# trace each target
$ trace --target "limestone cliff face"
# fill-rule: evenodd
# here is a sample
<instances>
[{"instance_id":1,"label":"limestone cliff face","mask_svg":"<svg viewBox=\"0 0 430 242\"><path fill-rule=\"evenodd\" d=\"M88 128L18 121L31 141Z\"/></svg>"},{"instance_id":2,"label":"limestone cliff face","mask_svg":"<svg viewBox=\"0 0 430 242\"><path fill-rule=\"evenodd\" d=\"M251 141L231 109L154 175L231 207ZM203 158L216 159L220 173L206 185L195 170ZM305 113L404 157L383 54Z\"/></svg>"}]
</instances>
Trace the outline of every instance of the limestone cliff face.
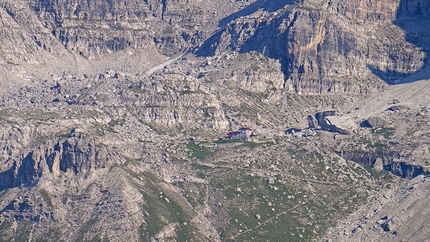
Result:
<instances>
[{"instance_id":1,"label":"limestone cliff face","mask_svg":"<svg viewBox=\"0 0 430 242\"><path fill-rule=\"evenodd\" d=\"M8 1L1 4L2 26L8 27L2 30L6 40L2 58L7 68L23 78L26 67L15 64L25 62L31 65L44 64L48 67L51 57L46 52L56 55L73 62L70 52L92 59L123 50L130 53L155 49L162 54L173 55L197 46L218 29L212 37L203 44L198 53L202 55L218 55L228 48L242 52L257 51L281 62L284 75L283 87L290 91L308 93L369 93L381 89L385 84L381 79L390 84L397 83L408 74L421 70L427 62L426 55L430 50L427 22L430 10L429 3L423 0L347 1L334 0L328 1L315 0L295 1L237 1L233 2L211 1L167 1L82 0L76 1L30 0Z\"/></svg>"},{"instance_id":2,"label":"limestone cliff face","mask_svg":"<svg viewBox=\"0 0 430 242\"><path fill-rule=\"evenodd\" d=\"M181 52L202 41L216 26L216 20L225 15L215 13L213 7L215 3L207 1L174 1L170 0L158 1L154 0L138 1L111 0L107 1L85 0L74 1L64 0L57 1L49 0L30 0L30 6L36 12L40 19L64 45L68 49L74 51L87 58L94 58L117 51L126 49L133 51L155 47L163 54L171 55ZM228 11L238 8L236 6Z\"/></svg>"},{"instance_id":3,"label":"limestone cliff face","mask_svg":"<svg viewBox=\"0 0 430 242\"><path fill-rule=\"evenodd\" d=\"M227 49L231 49L243 52L254 50L281 61L282 67L285 77L284 87L291 91L307 93L367 93L376 91L385 85L379 78L391 84L405 76L421 69L425 61L425 52L407 37L411 36L418 40L425 31L407 28L406 24L411 22L410 18L415 17L417 12L428 12L428 4L421 1L384 1L380 2L358 1L314 1L292 4L287 4L281 9L275 12L260 10L248 16L241 17L230 22L225 29L206 42L198 53L202 55L217 55ZM402 20L403 25L392 24ZM425 13L419 16L425 17Z\"/></svg>"},{"instance_id":4,"label":"limestone cliff face","mask_svg":"<svg viewBox=\"0 0 430 242\"><path fill-rule=\"evenodd\" d=\"M96 169L109 167L114 163L112 155L108 153L105 147L97 146L94 140L85 138L82 134L64 139L56 142L50 141L36 149L29 152L21 158L15 159L13 166L8 170L0 174L0 182L1 180L0 190L6 189L11 187L26 186L36 183L43 174L50 174L57 175L61 172L72 174L83 174Z\"/></svg>"},{"instance_id":5,"label":"limestone cliff face","mask_svg":"<svg viewBox=\"0 0 430 242\"><path fill-rule=\"evenodd\" d=\"M62 65L74 67L74 56L67 52L51 33L39 20L35 14L28 7L27 3L23 1L17 1L5 0L0 3L0 32L2 44L0 48L0 75L1 79L0 84L0 88L8 86L8 82L15 83L20 79L29 80L32 74L53 72L61 68Z\"/></svg>"},{"instance_id":6,"label":"limestone cliff face","mask_svg":"<svg viewBox=\"0 0 430 242\"><path fill-rule=\"evenodd\" d=\"M13 53L3 58L9 63L17 63L16 56L29 63L43 62L47 60L34 54L42 50L63 55L59 42L70 52L92 59L123 50L131 52L155 49L162 54L173 55L197 46L219 28L217 32L200 48L199 55L218 55L226 49L233 49L241 52L258 51L269 57L280 60L285 78L283 85L287 90L302 93L369 93L381 89L385 84L381 79L390 84L396 83L407 75L423 68L430 46L425 43L430 43L426 21L429 15L429 3L419 0L391 0L372 2L363 0L343 1L336 0L326 1L317 0L295 1L251 1L247 2L189 1L136 1L112 0L106 1L84 0L74 1L28 0L25 5L22 0L15 4L10 1L2 5L6 22L1 24L7 26L30 26L22 36L34 36L23 40L17 37L18 33L5 33L5 36L13 36L14 41L31 53ZM30 17L26 20L18 9L29 11L28 5L33 13L25 13ZM20 68L10 64L9 68Z\"/></svg>"},{"instance_id":7,"label":"limestone cliff face","mask_svg":"<svg viewBox=\"0 0 430 242\"><path fill-rule=\"evenodd\" d=\"M157 2L148 4L143 1L136 2L116 1L92 1L88 0L78 1L46 1L32 1L30 5L40 18L67 49L74 51L87 58L94 58L104 54L129 48L141 49L151 44L151 34L152 28L150 23L161 19L162 9L161 3L156 4Z\"/></svg>"}]
</instances>

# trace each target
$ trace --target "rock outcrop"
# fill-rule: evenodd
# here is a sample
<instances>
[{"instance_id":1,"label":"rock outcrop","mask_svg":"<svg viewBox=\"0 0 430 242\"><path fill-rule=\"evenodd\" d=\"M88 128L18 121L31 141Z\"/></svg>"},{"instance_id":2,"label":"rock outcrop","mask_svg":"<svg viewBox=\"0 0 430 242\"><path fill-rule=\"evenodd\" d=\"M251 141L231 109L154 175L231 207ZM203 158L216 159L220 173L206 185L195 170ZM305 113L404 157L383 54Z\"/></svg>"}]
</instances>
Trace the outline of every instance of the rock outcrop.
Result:
<instances>
[{"instance_id":1,"label":"rock outcrop","mask_svg":"<svg viewBox=\"0 0 430 242\"><path fill-rule=\"evenodd\" d=\"M345 221L339 222L335 229L330 229L326 234L322 240L345 241L366 241L370 240L381 241L397 240L395 241L419 241L426 240L430 235L429 231L425 229L428 223L429 209L429 205L426 199L429 190L429 178L425 176L418 176L412 180L404 183L400 186L391 190L379 191L373 200L347 217Z\"/></svg>"},{"instance_id":2,"label":"rock outcrop","mask_svg":"<svg viewBox=\"0 0 430 242\"><path fill-rule=\"evenodd\" d=\"M85 174L99 168L107 168L114 164L117 160L107 151L106 147L101 146L96 144L95 140L87 138L82 134L77 136L63 139L56 142L50 141L36 149L31 151L20 159L15 159L12 168L0 174L0 190L2 190L13 187L34 185L43 174L51 173L56 176L61 172L74 175L81 174Z\"/></svg>"},{"instance_id":3,"label":"rock outcrop","mask_svg":"<svg viewBox=\"0 0 430 242\"><path fill-rule=\"evenodd\" d=\"M348 135L357 128L355 123L348 117L337 116L338 112L335 110L326 110L328 111L323 111L315 113L315 115L309 115L307 121L308 119L308 127L311 129L319 129L331 132L334 132Z\"/></svg>"}]
</instances>

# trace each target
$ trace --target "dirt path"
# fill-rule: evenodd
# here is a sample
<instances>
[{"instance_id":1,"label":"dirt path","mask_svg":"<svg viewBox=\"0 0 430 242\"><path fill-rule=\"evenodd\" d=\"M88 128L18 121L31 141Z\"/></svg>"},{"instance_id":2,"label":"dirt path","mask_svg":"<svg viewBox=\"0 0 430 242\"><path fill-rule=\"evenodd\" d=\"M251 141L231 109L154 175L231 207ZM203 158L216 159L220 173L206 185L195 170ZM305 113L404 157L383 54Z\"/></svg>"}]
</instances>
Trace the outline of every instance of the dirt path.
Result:
<instances>
[{"instance_id":1,"label":"dirt path","mask_svg":"<svg viewBox=\"0 0 430 242\"><path fill-rule=\"evenodd\" d=\"M185 52L176 57L172 58L174 59L169 59L162 63L152 68L146 72L146 75L150 75L154 73L155 71L163 69L164 67L169 65L183 56L189 53L189 51L188 51L186 52Z\"/></svg>"}]
</instances>

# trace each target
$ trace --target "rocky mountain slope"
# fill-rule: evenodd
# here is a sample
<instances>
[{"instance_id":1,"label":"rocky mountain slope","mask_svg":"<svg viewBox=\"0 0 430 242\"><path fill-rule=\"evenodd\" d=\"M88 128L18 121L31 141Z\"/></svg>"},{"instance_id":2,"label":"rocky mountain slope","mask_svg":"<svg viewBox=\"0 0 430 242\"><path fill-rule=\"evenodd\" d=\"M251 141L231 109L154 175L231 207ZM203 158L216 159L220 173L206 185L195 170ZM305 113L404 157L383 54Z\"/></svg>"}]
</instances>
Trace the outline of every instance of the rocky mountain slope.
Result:
<instances>
[{"instance_id":1,"label":"rocky mountain slope","mask_svg":"<svg viewBox=\"0 0 430 242\"><path fill-rule=\"evenodd\" d=\"M0 0L0 96L0 241L7 241L227 241L232 240L307 241L329 239L338 241L371 238L376 232L380 238L405 239L410 231L425 237L420 229L410 230L407 221L418 209L425 209L425 203L407 209L407 204L426 196L422 189L411 190L404 196L408 184L420 182L425 186L430 169L428 64L427 25L429 4L422 0L370 1L270 1L266 0L244 1L126 1L118 0L100 1ZM361 223L361 235L355 237L357 216L354 211L364 211L361 206L381 202L385 204L381 210L388 218L378 221L379 211L370 212L367 219L380 223L370 229ZM250 126L257 136L247 141L224 139L227 132ZM404 215L389 212L397 205L408 211Z\"/></svg>"},{"instance_id":2,"label":"rocky mountain slope","mask_svg":"<svg viewBox=\"0 0 430 242\"><path fill-rule=\"evenodd\" d=\"M412 180L403 184L397 189L380 194L373 200L369 202L366 208L364 207L350 215L346 220L342 222L335 228L328 231L326 237L330 241L360 241L367 240L380 241L384 240L397 241L403 241L407 240L416 241L426 240L429 236L428 232L426 228L428 224L428 205L425 198L428 197L428 188L429 184L428 177L419 176Z\"/></svg>"}]
</instances>

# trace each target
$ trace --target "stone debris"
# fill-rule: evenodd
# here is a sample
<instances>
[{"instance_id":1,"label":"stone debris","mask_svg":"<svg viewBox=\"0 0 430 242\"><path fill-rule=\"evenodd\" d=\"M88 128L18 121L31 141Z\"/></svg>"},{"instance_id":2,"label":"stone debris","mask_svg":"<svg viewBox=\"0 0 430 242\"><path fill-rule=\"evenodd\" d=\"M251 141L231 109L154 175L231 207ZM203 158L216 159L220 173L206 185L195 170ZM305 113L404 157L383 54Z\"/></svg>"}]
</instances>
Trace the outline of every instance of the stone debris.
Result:
<instances>
[{"instance_id":1,"label":"stone debris","mask_svg":"<svg viewBox=\"0 0 430 242\"><path fill-rule=\"evenodd\" d=\"M271 177L272 178L268 178L267 181L269 184L274 184L275 182L275 178Z\"/></svg>"}]
</instances>

